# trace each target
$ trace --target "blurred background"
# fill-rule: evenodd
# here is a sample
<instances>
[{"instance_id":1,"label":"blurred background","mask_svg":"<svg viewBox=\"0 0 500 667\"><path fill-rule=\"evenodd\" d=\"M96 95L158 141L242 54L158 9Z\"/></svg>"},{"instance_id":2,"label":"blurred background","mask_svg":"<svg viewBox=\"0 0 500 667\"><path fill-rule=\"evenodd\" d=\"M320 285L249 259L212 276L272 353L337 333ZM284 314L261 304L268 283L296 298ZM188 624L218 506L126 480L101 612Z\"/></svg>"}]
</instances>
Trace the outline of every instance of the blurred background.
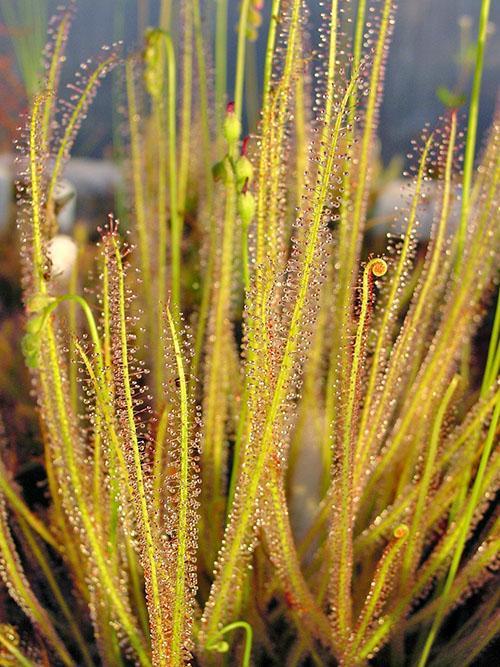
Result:
<instances>
[{"instance_id":1,"label":"blurred background","mask_svg":"<svg viewBox=\"0 0 500 667\"><path fill-rule=\"evenodd\" d=\"M399 0L396 24L389 57L379 133L385 162L395 155L405 154L411 138L417 134L426 122L434 123L444 109L443 100L447 93L466 94L470 84L470 64L473 59L473 42L476 34L480 0ZM32 90L36 83L36 58L45 41L47 21L62 0L0 0L0 149L9 150L12 135L19 122L19 112L26 104L25 89ZM97 53L102 45L120 39L124 40L126 52L140 45L140 34L147 25L157 24L160 0L76 0L77 13L71 32L66 75L68 82L81 62ZM92 107L92 122L85 124L79 137L76 154L97 157L109 155L112 138L112 108L111 101L113 82L110 78L104 84ZM500 26L500 2L492 2L490 38L487 51L480 117L480 134L488 126L497 97L500 68L500 40L494 25ZM229 0L229 52L234 53L239 5L239 0ZM329 2L309 1L312 47L321 20L320 15ZM207 32L211 32L217 0L200 0ZM266 36L262 29L254 49L257 63L261 60ZM235 58L228 58L228 76L231 84ZM182 3L173 1L174 13ZM264 0L269 12L270 0Z\"/></svg>"}]
</instances>

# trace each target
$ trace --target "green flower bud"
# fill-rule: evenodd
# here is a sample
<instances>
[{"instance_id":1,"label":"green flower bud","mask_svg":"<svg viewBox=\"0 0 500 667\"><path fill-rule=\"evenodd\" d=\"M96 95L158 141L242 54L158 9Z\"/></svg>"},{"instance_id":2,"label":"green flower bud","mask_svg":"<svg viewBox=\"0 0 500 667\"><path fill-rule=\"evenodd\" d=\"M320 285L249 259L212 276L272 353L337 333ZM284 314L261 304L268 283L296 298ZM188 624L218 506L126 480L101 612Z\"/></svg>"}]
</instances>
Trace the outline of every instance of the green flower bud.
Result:
<instances>
[{"instance_id":1,"label":"green flower bud","mask_svg":"<svg viewBox=\"0 0 500 667\"><path fill-rule=\"evenodd\" d=\"M248 226L252 221L255 215L256 207L256 202L254 196L247 190L239 194L238 199L238 213L244 226Z\"/></svg>"},{"instance_id":2,"label":"green flower bud","mask_svg":"<svg viewBox=\"0 0 500 667\"><path fill-rule=\"evenodd\" d=\"M145 64L144 79L146 89L150 97L157 98L161 96L163 88L164 72L164 65L160 42L161 32L157 29L149 29L146 34L146 46L144 52L144 60Z\"/></svg>"},{"instance_id":3,"label":"green flower bud","mask_svg":"<svg viewBox=\"0 0 500 667\"><path fill-rule=\"evenodd\" d=\"M21 348L26 364L29 368L36 369L39 364L39 357L41 345L41 340L39 336L32 336L26 333L21 340Z\"/></svg>"},{"instance_id":4,"label":"green flower bud","mask_svg":"<svg viewBox=\"0 0 500 667\"><path fill-rule=\"evenodd\" d=\"M42 335L45 323L57 300L55 297L47 294L37 293L27 303L26 309L30 316L27 320L25 326L25 333L21 341L21 347L26 363L29 368L38 368L39 356L42 343Z\"/></svg>"},{"instance_id":5,"label":"green flower bud","mask_svg":"<svg viewBox=\"0 0 500 667\"><path fill-rule=\"evenodd\" d=\"M241 123L234 112L234 103L230 102L227 106L227 113L224 122L223 126L223 130L224 136L228 144L233 144L238 141L242 130Z\"/></svg>"},{"instance_id":6,"label":"green flower bud","mask_svg":"<svg viewBox=\"0 0 500 667\"><path fill-rule=\"evenodd\" d=\"M29 313L37 313L44 309L55 301L55 297L51 296L47 294L38 293L31 297L28 302L26 306L26 311Z\"/></svg>"},{"instance_id":7,"label":"green flower bud","mask_svg":"<svg viewBox=\"0 0 500 667\"><path fill-rule=\"evenodd\" d=\"M25 327L26 331L25 335L21 338L21 349L25 359L26 365L30 368L37 368L38 366L40 349L41 349L42 339L41 333L42 333L44 322L46 318L44 310L30 317L27 322Z\"/></svg>"},{"instance_id":8,"label":"green flower bud","mask_svg":"<svg viewBox=\"0 0 500 667\"><path fill-rule=\"evenodd\" d=\"M231 165L227 156L224 159L214 164L212 168L212 173L214 181L220 181L225 184L229 182L231 171Z\"/></svg>"},{"instance_id":9,"label":"green flower bud","mask_svg":"<svg viewBox=\"0 0 500 667\"><path fill-rule=\"evenodd\" d=\"M256 28L252 26L248 26L246 32L246 36L248 41L251 42L256 42L258 38L258 32Z\"/></svg>"},{"instance_id":10,"label":"green flower bud","mask_svg":"<svg viewBox=\"0 0 500 667\"><path fill-rule=\"evenodd\" d=\"M263 20L262 15L258 9L254 7L250 7L248 15L248 22L255 28L261 27Z\"/></svg>"},{"instance_id":11,"label":"green flower bud","mask_svg":"<svg viewBox=\"0 0 500 667\"><path fill-rule=\"evenodd\" d=\"M249 159L245 155L241 155L237 160L235 166L235 171L238 189L240 191L242 190L246 183L251 183L253 179L253 175L254 171L253 167Z\"/></svg>"},{"instance_id":12,"label":"green flower bud","mask_svg":"<svg viewBox=\"0 0 500 667\"><path fill-rule=\"evenodd\" d=\"M258 39L258 32L263 22L262 11L264 4L263 0L254 0L249 7L247 19L247 30L246 32L248 40L253 42Z\"/></svg>"},{"instance_id":13,"label":"green flower bud","mask_svg":"<svg viewBox=\"0 0 500 667\"><path fill-rule=\"evenodd\" d=\"M46 314L44 310L31 316L27 321L25 327L27 335L38 335L41 333L44 323L45 318L46 320Z\"/></svg>"}]
</instances>

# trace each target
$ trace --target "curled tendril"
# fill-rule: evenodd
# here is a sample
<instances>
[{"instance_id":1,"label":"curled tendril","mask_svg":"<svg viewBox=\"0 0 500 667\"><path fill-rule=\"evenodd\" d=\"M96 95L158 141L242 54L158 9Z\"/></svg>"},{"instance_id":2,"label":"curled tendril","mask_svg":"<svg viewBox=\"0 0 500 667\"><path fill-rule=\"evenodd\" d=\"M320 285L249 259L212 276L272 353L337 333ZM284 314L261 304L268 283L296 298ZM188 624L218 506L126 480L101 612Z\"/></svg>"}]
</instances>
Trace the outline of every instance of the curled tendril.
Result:
<instances>
[{"instance_id":1,"label":"curled tendril","mask_svg":"<svg viewBox=\"0 0 500 667\"><path fill-rule=\"evenodd\" d=\"M383 257L373 257L367 264L365 268L366 275L373 274L377 278L382 278L387 272L387 263Z\"/></svg>"},{"instance_id":2,"label":"curled tendril","mask_svg":"<svg viewBox=\"0 0 500 667\"><path fill-rule=\"evenodd\" d=\"M220 653L227 653L230 647L229 643L221 638L227 633L237 629L243 629L245 632L245 643L242 663L242 667L250 667L250 661L253 636L253 631L251 625L244 621L236 621L225 626L215 635L206 642L206 649L210 651L216 651Z\"/></svg>"},{"instance_id":3,"label":"curled tendril","mask_svg":"<svg viewBox=\"0 0 500 667\"><path fill-rule=\"evenodd\" d=\"M395 528L393 532L393 535L395 539L399 540L406 539L409 533L409 529L407 525L405 524L401 524Z\"/></svg>"},{"instance_id":4,"label":"curled tendril","mask_svg":"<svg viewBox=\"0 0 500 667\"><path fill-rule=\"evenodd\" d=\"M47 294L39 293L31 298L27 303L26 310L29 316L25 326L25 333L21 341L21 347L26 363L28 367L34 369L38 368L40 352L43 340L42 334L49 317L59 304L66 301L73 301L80 305L86 317L89 331L100 360L101 354L101 346L96 323L89 306L85 299L76 294L66 294L56 298Z\"/></svg>"},{"instance_id":5,"label":"curled tendril","mask_svg":"<svg viewBox=\"0 0 500 667\"><path fill-rule=\"evenodd\" d=\"M375 277L382 277L387 273L388 267L386 261L382 258L378 257L373 259L368 263L368 267L371 271Z\"/></svg>"}]
</instances>

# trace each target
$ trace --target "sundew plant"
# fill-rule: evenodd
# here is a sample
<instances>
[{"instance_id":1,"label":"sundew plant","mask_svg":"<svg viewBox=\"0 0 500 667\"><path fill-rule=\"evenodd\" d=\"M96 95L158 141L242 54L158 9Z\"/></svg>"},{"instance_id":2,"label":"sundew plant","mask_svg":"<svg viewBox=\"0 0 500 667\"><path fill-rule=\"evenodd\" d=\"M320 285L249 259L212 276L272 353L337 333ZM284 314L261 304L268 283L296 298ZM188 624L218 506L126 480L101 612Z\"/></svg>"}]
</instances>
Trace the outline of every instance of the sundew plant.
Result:
<instances>
[{"instance_id":1,"label":"sundew plant","mask_svg":"<svg viewBox=\"0 0 500 667\"><path fill-rule=\"evenodd\" d=\"M397 10L392 0L324 0L319 34L310 24L307 0L243 0L239 3L236 50L228 49L228 2L162 2L160 26L148 28L138 49L128 54L116 43L84 63L64 95L58 84L75 5L63 8L50 24L44 80L37 89L19 146L18 218L25 312L22 350L31 374L46 480L44 504L31 502L4 455L17 446L4 437L0 482L0 575L12 602L5 603L0 628L0 665L292 665L477 665L500 629L499 590L494 584L500 544L500 520L493 504L500 474L500 456L495 448L499 416L500 313L495 301L500 234L500 117L497 113L482 144L477 141L477 118L490 1L480 3L474 76L467 111L451 110L411 143L404 207L394 214L400 224L375 249L372 236L378 165L376 138L386 59ZM59 186L76 136L102 79L112 70L119 84L126 191L119 222L113 215L87 234L75 231L79 256L66 285L52 268L50 248L65 201ZM474 337L488 310L494 314L487 347L480 355ZM431 241L422 245L417 232L433 190ZM252 69L255 39L265 44L263 70ZM255 126L245 135L255 104L261 104Z\"/></svg>"}]
</instances>

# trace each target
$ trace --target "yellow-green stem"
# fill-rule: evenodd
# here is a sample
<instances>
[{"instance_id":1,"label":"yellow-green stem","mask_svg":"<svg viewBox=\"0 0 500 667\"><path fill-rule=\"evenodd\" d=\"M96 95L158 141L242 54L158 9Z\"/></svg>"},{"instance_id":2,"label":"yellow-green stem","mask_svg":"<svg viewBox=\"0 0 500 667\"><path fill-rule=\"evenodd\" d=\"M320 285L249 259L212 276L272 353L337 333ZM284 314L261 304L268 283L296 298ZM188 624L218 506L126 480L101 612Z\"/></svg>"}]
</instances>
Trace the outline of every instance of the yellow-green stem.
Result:
<instances>
[{"instance_id":1,"label":"yellow-green stem","mask_svg":"<svg viewBox=\"0 0 500 667\"><path fill-rule=\"evenodd\" d=\"M182 353L174 321L169 309L167 307L167 316L173 343L179 380L181 424L180 453L180 469L177 540L178 546L176 558L174 606L172 620L172 642L170 658L170 665L179 666L185 664L183 651L186 640L189 639L189 630L186 626L190 615L186 612L186 605L188 598L186 587L186 561L188 554L187 548L188 536L189 488L190 484L189 475L190 456L189 445L189 413L187 384Z\"/></svg>"},{"instance_id":2,"label":"yellow-green stem","mask_svg":"<svg viewBox=\"0 0 500 667\"><path fill-rule=\"evenodd\" d=\"M457 239L457 271L459 270L464 252L467 232L467 225L470 209L470 200L476 144L477 131L481 85L484 63L484 56L491 0L482 0L481 5L474 74L469 110L462 187L462 202L460 220Z\"/></svg>"}]
</instances>

